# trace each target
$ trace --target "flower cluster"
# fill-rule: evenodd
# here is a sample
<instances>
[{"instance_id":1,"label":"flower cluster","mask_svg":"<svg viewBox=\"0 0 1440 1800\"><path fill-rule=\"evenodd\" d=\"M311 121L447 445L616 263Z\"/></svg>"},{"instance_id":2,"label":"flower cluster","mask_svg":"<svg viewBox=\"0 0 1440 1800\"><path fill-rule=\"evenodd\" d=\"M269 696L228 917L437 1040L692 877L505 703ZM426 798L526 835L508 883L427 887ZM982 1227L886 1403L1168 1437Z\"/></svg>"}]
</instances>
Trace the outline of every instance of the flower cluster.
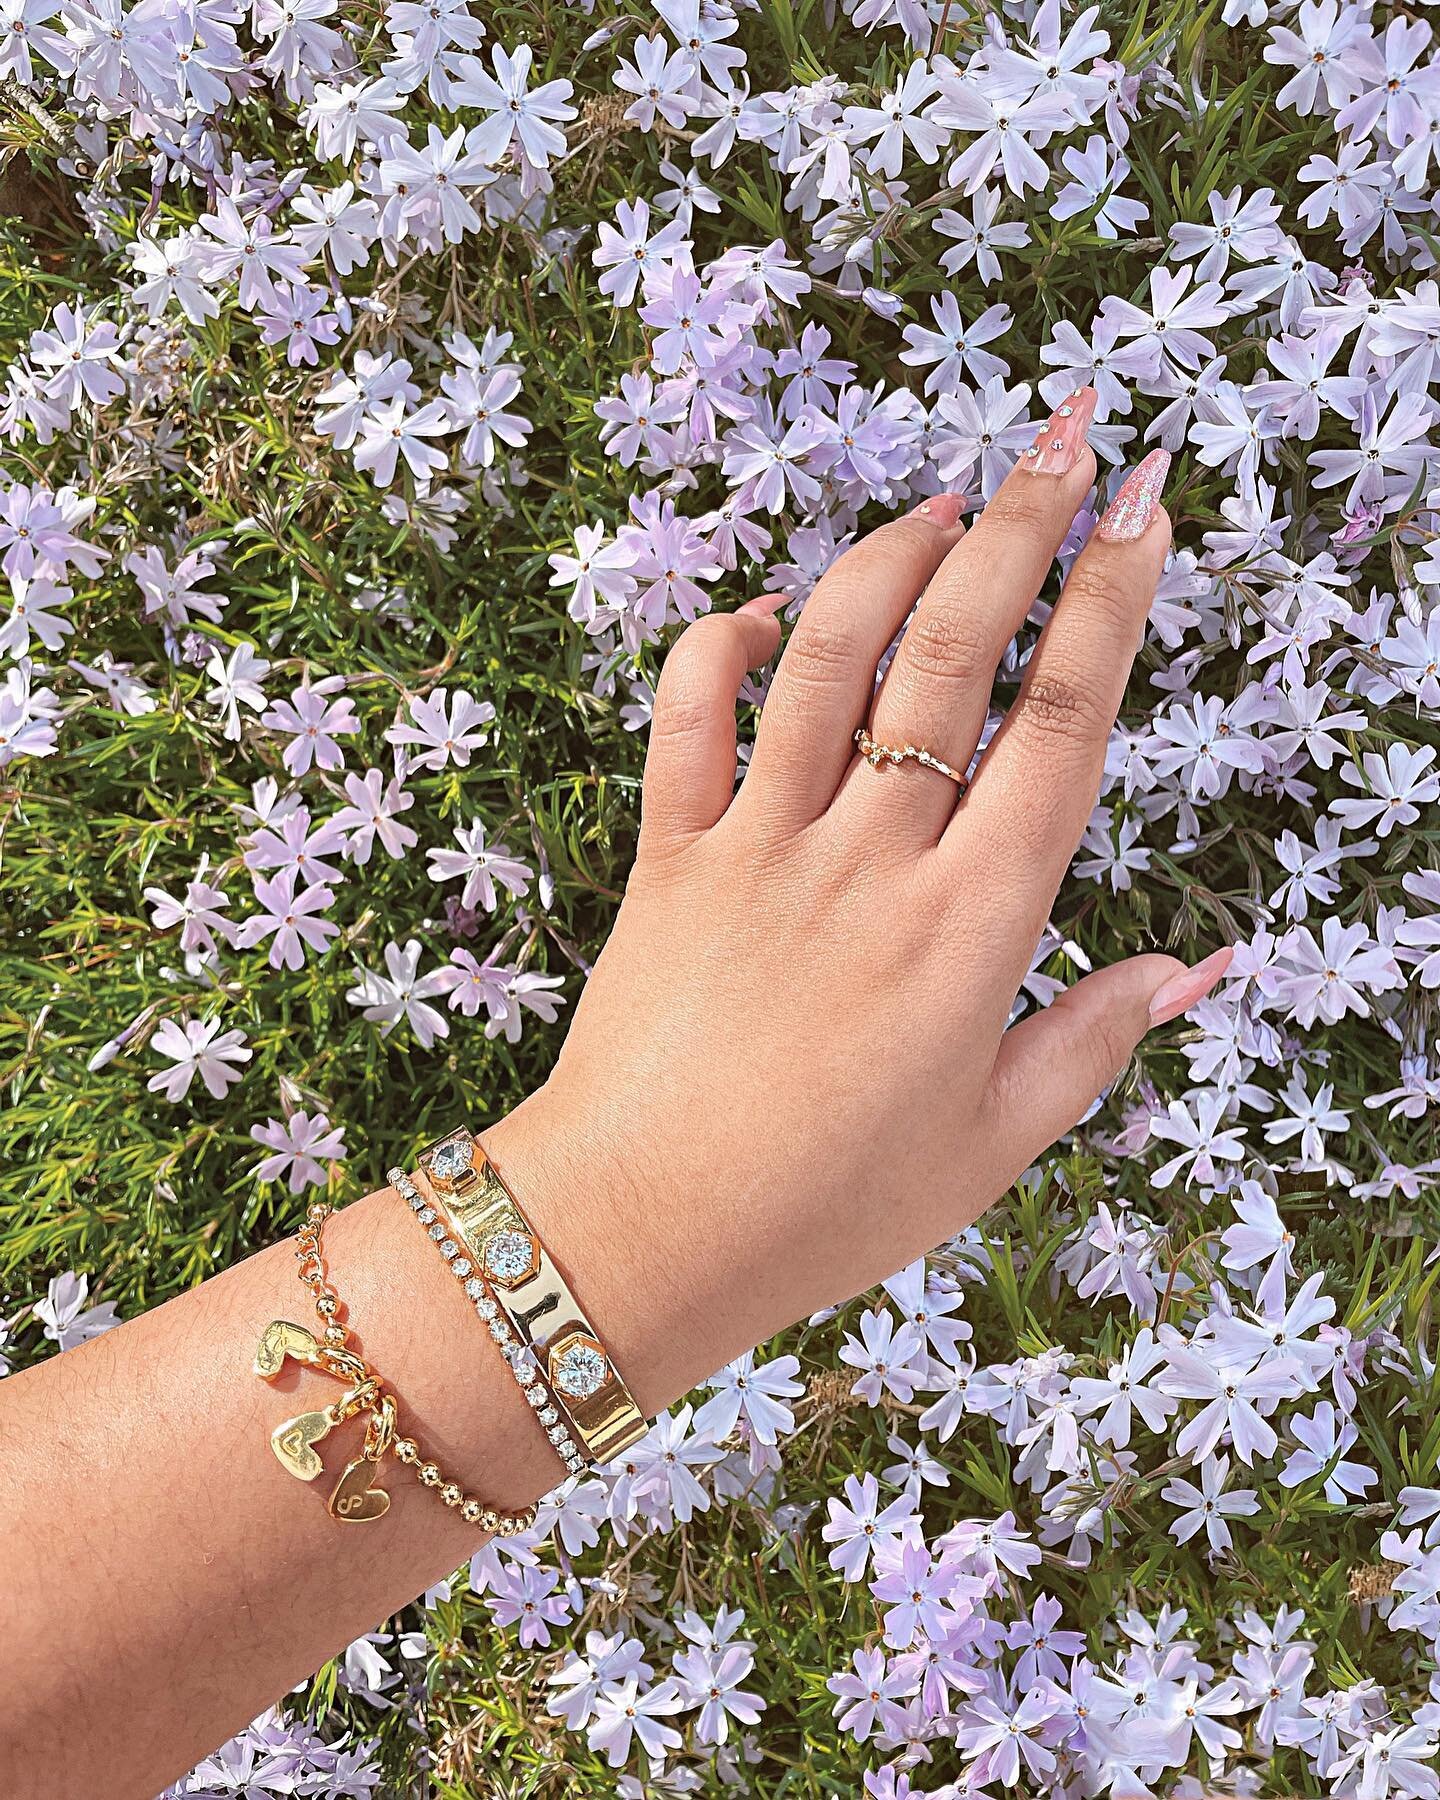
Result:
<instances>
[{"instance_id":1,"label":"flower cluster","mask_svg":"<svg viewBox=\"0 0 1440 1800\"><path fill-rule=\"evenodd\" d=\"M18 222L0 236L0 786L8 868L3 1147L58 1168L23 1236L28 1299L0 1325L12 1360L94 1335L164 1267L178 1283L286 1222L307 1187L344 1188L484 1095L497 1109L540 1077L622 887L657 667L678 626L749 591L782 594L789 619L859 532L942 488L984 501L1064 393L1093 384L1100 483L1001 667L981 749L1001 721L1065 574L1125 467L1157 444L1173 452L1176 535L1086 834L1016 1007L1045 1006L1089 965L1135 948L1236 946L1224 984L1096 1106L1057 1166L875 1298L738 1362L655 1427L622 1467L556 1491L530 1535L485 1550L406 1627L361 1639L338 1664L339 1713L360 1749L268 1717L181 1784L192 1795L280 1777L301 1791L368 1792L443 1700L422 1675L427 1632L469 1644L480 1680L507 1634L524 1654L534 1732L626 1795L755 1787L806 1766L816 1741L872 1795L1293 1793L1426 1800L1440 1793L1440 1491L1430 1317L1440 1094L1440 290L1435 279L1440 56L1428 21L1372 0L1220 0L1220 9L848 0L829 12L746 0L543 0L526 10L393 0L363 18L341 0L0 0L0 70L29 158L2 171ZM118 1229L93 1192L139 1201ZM456 1730L441 1773L468 1780Z\"/></svg>"}]
</instances>

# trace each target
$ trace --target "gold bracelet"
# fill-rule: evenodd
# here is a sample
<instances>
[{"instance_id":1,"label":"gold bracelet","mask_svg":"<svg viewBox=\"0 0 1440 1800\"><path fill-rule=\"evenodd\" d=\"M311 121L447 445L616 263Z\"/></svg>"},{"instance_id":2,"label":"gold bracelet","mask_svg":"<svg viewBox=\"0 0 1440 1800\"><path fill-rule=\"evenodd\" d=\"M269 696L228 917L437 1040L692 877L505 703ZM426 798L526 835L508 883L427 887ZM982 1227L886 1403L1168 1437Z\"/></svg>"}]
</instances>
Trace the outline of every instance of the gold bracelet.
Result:
<instances>
[{"instance_id":1,"label":"gold bracelet","mask_svg":"<svg viewBox=\"0 0 1440 1800\"><path fill-rule=\"evenodd\" d=\"M326 1202L311 1205L297 1239L299 1278L312 1297L322 1328L319 1340L307 1328L282 1319L269 1322L254 1354L254 1373L269 1381L279 1377L287 1357L347 1382L348 1392L330 1406L283 1421L271 1434L271 1445L282 1466L299 1479L311 1482L324 1472L315 1445L337 1426L363 1412L368 1416L361 1453L349 1462L326 1503L331 1516L343 1522L364 1522L382 1517L389 1509L389 1492L375 1484L373 1473L387 1452L414 1471L421 1484L439 1490L439 1498L487 1534L509 1538L531 1528L538 1514L533 1504L513 1513L498 1509L465 1492L426 1457L413 1438L397 1435L398 1404L380 1377L352 1347L337 1292L325 1276L322 1226L333 1210Z\"/></svg>"},{"instance_id":2,"label":"gold bracelet","mask_svg":"<svg viewBox=\"0 0 1440 1800\"><path fill-rule=\"evenodd\" d=\"M643 1437L648 1424L598 1334L501 1175L468 1130L461 1127L431 1144L418 1158L418 1176L449 1228L449 1235L464 1247L495 1306L503 1315L516 1343L508 1353L514 1370L533 1361L590 1460L604 1463Z\"/></svg>"},{"instance_id":3,"label":"gold bracelet","mask_svg":"<svg viewBox=\"0 0 1440 1800\"><path fill-rule=\"evenodd\" d=\"M576 1443L557 1399L541 1372L532 1350L520 1343L489 1286L476 1271L471 1259L461 1253L464 1246L450 1235L450 1222L400 1167L388 1171L389 1180L444 1259L451 1273L463 1283L463 1289L500 1353L509 1372L532 1409L547 1438L570 1475L581 1475L587 1466L585 1456Z\"/></svg>"}]
</instances>

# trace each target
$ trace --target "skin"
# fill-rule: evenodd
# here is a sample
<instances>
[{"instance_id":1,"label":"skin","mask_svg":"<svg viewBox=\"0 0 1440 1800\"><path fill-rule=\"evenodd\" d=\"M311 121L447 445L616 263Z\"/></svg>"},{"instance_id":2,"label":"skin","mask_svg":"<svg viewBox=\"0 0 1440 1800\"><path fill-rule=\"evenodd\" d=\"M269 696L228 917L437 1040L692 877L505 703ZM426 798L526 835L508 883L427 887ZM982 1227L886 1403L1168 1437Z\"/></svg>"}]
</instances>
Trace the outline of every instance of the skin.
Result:
<instances>
[{"instance_id":1,"label":"skin","mask_svg":"<svg viewBox=\"0 0 1440 1800\"><path fill-rule=\"evenodd\" d=\"M1163 510L1133 543L1092 541L1076 562L1016 699L963 801L945 777L912 764L876 771L854 754L852 730L867 714L880 740L919 744L964 769L980 737L993 673L1096 476L1088 449L1068 475L1013 474L967 534L947 498L883 527L844 556L809 599L776 673L747 778L736 794L734 699L746 670L771 658L781 635L769 600L700 620L669 653L659 689L646 772L640 851L623 905L548 1083L483 1136L649 1414L796 1318L862 1291L973 1219L1088 1108L1152 1023L1201 997L1174 958L1144 955L1089 976L1007 1033L1007 1016L1098 790L1106 742L1170 538ZM0 1743L0 1790L12 1800L150 1797L344 1645L466 1559L476 1533L388 1460L389 1514L366 1526L340 1526L270 1455L268 1433L283 1416L336 1399L337 1385L294 1364L271 1386L248 1367L259 1332L275 1316L314 1322L283 1243L134 1321L0 1385L0 1631L11 1663ZM453 1280L397 1196L382 1189L327 1224L327 1262L364 1351L402 1397L401 1428L471 1491L513 1507L551 1488L560 1468ZM921 605L872 705L875 667L922 592ZM359 1445L355 1423L320 1447L331 1478Z\"/></svg>"}]
</instances>

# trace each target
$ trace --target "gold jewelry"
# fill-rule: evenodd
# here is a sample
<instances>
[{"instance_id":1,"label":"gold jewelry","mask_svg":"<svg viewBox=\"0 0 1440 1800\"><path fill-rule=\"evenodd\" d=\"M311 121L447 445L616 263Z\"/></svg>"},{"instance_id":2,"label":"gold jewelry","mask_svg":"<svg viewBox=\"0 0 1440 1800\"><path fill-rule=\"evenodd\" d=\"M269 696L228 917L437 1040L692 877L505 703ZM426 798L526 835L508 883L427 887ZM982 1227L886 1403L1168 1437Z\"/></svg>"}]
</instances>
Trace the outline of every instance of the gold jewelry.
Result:
<instances>
[{"instance_id":1,"label":"gold jewelry","mask_svg":"<svg viewBox=\"0 0 1440 1800\"><path fill-rule=\"evenodd\" d=\"M944 776L959 786L963 793L969 784L969 778L949 765L926 749L909 744L899 747L888 746L874 739L864 725L856 729L853 740L860 753L874 768L878 769L887 762L895 766L911 760Z\"/></svg>"},{"instance_id":2,"label":"gold jewelry","mask_svg":"<svg viewBox=\"0 0 1440 1800\"><path fill-rule=\"evenodd\" d=\"M384 1516L390 1503L388 1491L374 1483L374 1472L388 1452L413 1469L423 1485L440 1489L440 1499L485 1533L508 1538L531 1528L537 1515L534 1505L508 1513L467 1494L427 1458L412 1438L397 1436L398 1402L364 1358L350 1346L350 1333L340 1318L341 1300L324 1272L322 1227L333 1209L326 1202L311 1205L297 1239L298 1277L311 1295L322 1327L318 1340L307 1328L285 1320L271 1320L262 1334L252 1364L257 1375L272 1381L282 1372L287 1357L347 1382L349 1391L329 1407L284 1421L271 1434L272 1448L284 1468L301 1480L315 1480L324 1470L314 1446L334 1428L363 1412L368 1416L361 1452L348 1463L326 1504L332 1517L344 1522L364 1522Z\"/></svg>"},{"instance_id":3,"label":"gold jewelry","mask_svg":"<svg viewBox=\"0 0 1440 1800\"><path fill-rule=\"evenodd\" d=\"M452 1225L400 1167L389 1170L389 1179L444 1258L453 1275L464 1283L464 1291L501 1353L510 1372L536 1414L537 1419L569 1474L579 1475L586 1467L586 1457L577 1445L555 1395L543 1377L534 1354L519 1341L493 1292L476 1271L471 1259L461 1253L464 1246L451 1235Z\"/></svg>"},{"instance_id":4,"label":"gold jewelry","mask_svg":"<svg viewBox=\"0 0 1440 1800\"><path fill-rule=\"evenodd\" d=\"M497 1313L493 1323L506 1323L505 1352L518 1381L528 1387L527 1370L537 1370L589 1461L609 1461L644 1435L648 1424L598 1334L511 1191L474 1137L462 1127L431 1144L418 1158L418 1177L470 1261ZM558 1423L546 1429L558 1446Z\"/></svg>"}]
</instances>

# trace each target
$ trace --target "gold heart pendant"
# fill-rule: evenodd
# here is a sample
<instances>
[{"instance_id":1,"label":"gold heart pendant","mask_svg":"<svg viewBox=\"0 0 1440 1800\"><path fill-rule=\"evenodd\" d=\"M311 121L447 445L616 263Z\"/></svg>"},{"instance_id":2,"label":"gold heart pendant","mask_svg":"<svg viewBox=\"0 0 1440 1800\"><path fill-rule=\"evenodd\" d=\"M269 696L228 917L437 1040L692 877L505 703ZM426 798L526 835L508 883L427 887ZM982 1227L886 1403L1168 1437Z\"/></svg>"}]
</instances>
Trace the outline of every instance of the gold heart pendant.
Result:
<instances>
[{"instance_id":1,"label":"gold heart pendant","mask_svg":"<svg viewBox=\"0 0 1440 1800\"><path fill-rule=\"evenodd\" d=\"M313 1445L325 1437L332 1428L333 1420L327 1411L304 1413L281 1423L271 1434L272 1447L281 1464L294 1476L310 1482L323 1472L323 1464Z\"/></svg>"},{"instance_id":2,"label":"gold heart pendant","mask_svg":"<svg viewBox=\"0 0 1440 1800\"><path fill-rule=\"evenodd\" d=\"M389 1510L390 1497L386 1489L370 1486L370 1477L377 1464L361 1456L349 1463L329 1499L328 1510L336 1519L348 1522L364 1522L380 1518Z\"/></svg>"},{"instance_id":3,"label":"gold heart pendant","mask_svg":"<svg viewBox=\"0 0 1440 1800\"><path fill-rule=\"evenodd\" d=\"M318 1358L318 1344L312 1334L303 1327L284 1320L274 1320L266 1326L256 1350L253 1363L254 1372L263 1378L272 1379L279 1374L287 1357L314 1367Z\"/></svg>"}]
</instances>

